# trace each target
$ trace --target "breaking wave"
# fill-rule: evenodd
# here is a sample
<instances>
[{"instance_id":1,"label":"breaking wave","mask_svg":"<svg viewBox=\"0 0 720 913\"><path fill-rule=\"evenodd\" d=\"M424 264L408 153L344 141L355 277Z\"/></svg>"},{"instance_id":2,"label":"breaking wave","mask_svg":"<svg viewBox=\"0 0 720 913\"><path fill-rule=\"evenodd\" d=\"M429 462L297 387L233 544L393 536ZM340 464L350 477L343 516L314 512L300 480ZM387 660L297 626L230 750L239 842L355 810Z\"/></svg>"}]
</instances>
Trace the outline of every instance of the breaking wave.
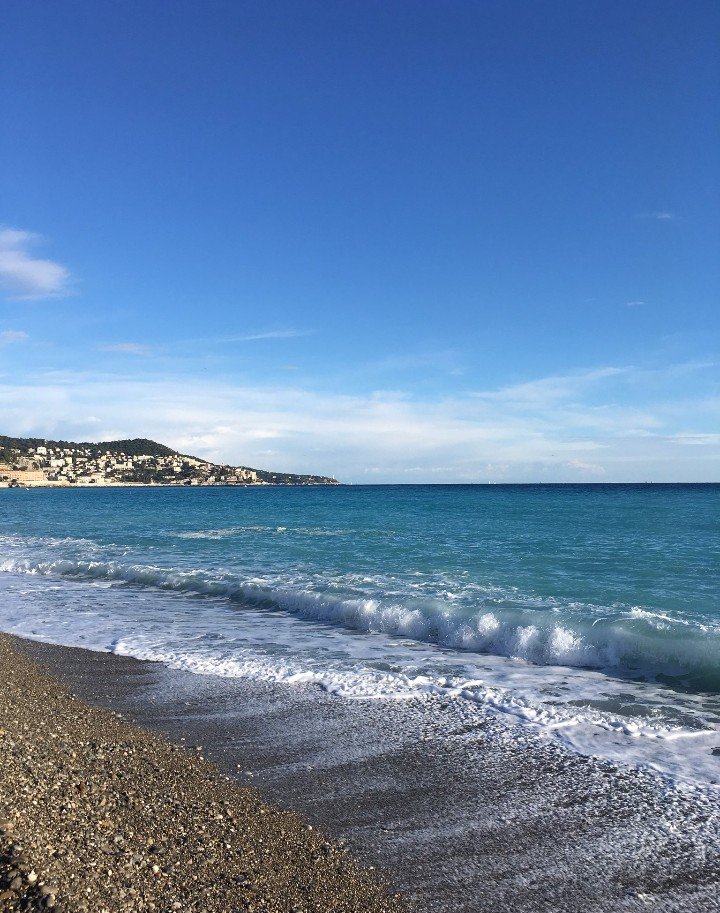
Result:
<instances>
[{"instance_id":1,"label":"breaking wave","mask_svg":"<svg viewBox=\"0 0 720 913\"><path fill-rule=\"evenodd\" d=\"M472 607L437 598L381 593L376 597L354 597L219 572L177 569L109 561L60 559L40 562L24 558L0 561L0 571L100 581L223 599L235 606L287 612L304 619L367 633L381 633L437 644L447 648L521 659L534 664L598 669L611 674L650 679L673 677L674 683L702 691L720 690L720 625L693 619L679 618L637 607L600 607L570 603L548 607L499 606L499 599L477 597Z\"/></svg>"}]
</instances>

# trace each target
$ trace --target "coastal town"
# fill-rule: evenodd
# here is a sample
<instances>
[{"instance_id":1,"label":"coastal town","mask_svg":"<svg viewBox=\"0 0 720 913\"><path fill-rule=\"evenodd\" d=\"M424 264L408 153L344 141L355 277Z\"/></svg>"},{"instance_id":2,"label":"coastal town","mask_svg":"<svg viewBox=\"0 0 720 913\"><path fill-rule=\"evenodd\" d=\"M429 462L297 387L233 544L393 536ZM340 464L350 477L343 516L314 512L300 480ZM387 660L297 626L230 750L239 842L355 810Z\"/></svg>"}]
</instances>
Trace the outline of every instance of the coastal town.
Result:
<instances>
[{"instance_id":1,"label":"coastal town","mask_svg":"<svg viewBox=\"0 0 720 913\"><path fill-rule=\"evenodd\" d=\"M198 486L303 485L338 485L337 480L331 477L282 473L213 463L196 457L181 454L159 443L146 439L138 439L93 443L79 443L27 438L12 438L0 436L0 487L129 486L173 485Z\"/></svg>"}]
</instances>

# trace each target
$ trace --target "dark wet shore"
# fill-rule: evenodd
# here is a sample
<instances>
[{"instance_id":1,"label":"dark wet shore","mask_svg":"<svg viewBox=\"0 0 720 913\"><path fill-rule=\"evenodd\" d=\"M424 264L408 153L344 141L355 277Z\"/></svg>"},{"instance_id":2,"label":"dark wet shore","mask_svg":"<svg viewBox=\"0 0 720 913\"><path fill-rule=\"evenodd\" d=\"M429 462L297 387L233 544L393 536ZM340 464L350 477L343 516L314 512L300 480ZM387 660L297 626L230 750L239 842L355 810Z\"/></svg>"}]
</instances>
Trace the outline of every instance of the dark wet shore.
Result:
<instances>
[{"instance_id":1,"label":"dark wet shore","mask_svg":"<svg viewBox=\"0 0 720 913\"><path fill-rule=\"evenodd\" d=\"M720 810L717 797L694 790L674 790L652 775L571 754L539 736L524 736L493 718L464 715L462 702L426 700L408 702L339 700L305 686L287 687L178 672L155 663L17 640L15 647L44 665L86 701L113 709L185 746L202 745L202 753L222 769L259 788L261 795L281 807L296 809L324 831L347 841L358 859L389 873L392 883L421 911L464 913L507 911L574 913L647 910L686 913L720 910ZM435 722L443 714L442 736ZM360 909L375 910L369 899Z\"/></svg>"}]
</instances>

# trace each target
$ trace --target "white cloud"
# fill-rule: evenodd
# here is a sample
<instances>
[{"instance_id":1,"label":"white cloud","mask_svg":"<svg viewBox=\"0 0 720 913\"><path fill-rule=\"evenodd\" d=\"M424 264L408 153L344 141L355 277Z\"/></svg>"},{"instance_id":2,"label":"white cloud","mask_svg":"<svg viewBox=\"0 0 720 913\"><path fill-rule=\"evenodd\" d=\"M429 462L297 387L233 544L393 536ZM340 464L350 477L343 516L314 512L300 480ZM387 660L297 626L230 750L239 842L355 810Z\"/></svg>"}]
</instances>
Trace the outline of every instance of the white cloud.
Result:
<instances>
[{"instance_id":1,"label":"white cloud","mask_svg":"<svg viewBox=\"0 0 720 913\"><path fill-rule=\"evenodd\" d=\"M667 391L677 385L677 365L652 374L631 368L607 367L534 381L480 394L421 401L395 392L356 394L312 391L289 386L255 387L214 380L54 373L0 386L0 410L8 434L94 440L141 436L152 437L181 451L220 461L279 470L333 474L346 481L486 481L671 480L700 481L716 477L720 445L716 434L720 405L717 399L668 398ZM645 405L613 402L618 382L631 391L640 379L654 384L654 398ZM595 403L584 398L590 390Z\"/></svg>"},{"instance_id":2,"label":"white cloud","mask_svg":"<svg viewBox=\"0 0 720 913\"><path fill-rule=\"evenodd\" d=\"M582 474L589 474L601 477L606 475L606 469L601 465L597 463L593 463L579 460L570 460L564 464L566 467Z\"/></svg>"},{"instance_id":3,"label":"white cloud","mask_svg":"<svg viewBox=\"0 0 720 913\"><path fill-rule=\"evenodd\" d=\"M143 344L131 342L121 342L123 343L107 344L98 346L99 350L104 352L135 355L140 356L147 356L152 354L153 350L150 346Z\"/></svg>"},{"instance_id":4,"label":"white cloud","mask_svg":"<svg viewBox=\"0 0 720 913\"><path fill-rule=\"evenodd\" d=\"M681 433L667 437L668 442L686 446L706 446L708 445L720 447L720 433Z\"/></svg>"},{"instance_id":5,"label":"white cloud","mask_svg":"<svg viewBox=\"0 0 720 913\"><path fill-rule=\"evenodd\" d=\"M278 329L272 330L262 331L250 334L229 337L217 340L219 342L225 342L229 343L276 339L281 339L301 337L311 335L313 331L294 329Z\"/></svg>"},{"instance_id":6,"label":"white cloud","mask_svg":"<svg viewBox=\"0 0 720 913\"><path fill-rule=\"evenodd\" d=\"M28 338L28 334L23 331L3 330L5 331L0 331L0 345L5 345L22 342Z\"/></svg>"},{"instance_id":7,"label":"white cloud","mask_svg":"<svg viewBox=\"0 0 720 913\"><path fill-rule=\"evenodd\" d=\"M633 300L631 301L626 302L626 306L629 307L638 307L646 305L644 300Z\"/></svg>"},{"instance_id":8,"label":"white cloud","mask_svg":"<svg viewBox=\"0 0 720 913\"><path fill-rule=\"evenodd\" d=\"M475 392L473 395L479 399L529 405L538 404L548 405L552 402L563 400L580 395L588 388L602 381L627 374L633 369L626 367L615 367L611 366L564 375L551 376L504 387L497 390Z\"/></svg>"},{"instance_id":9,"label":"white cloud","mask_svg":"<svg viewBox=\"0 0 720 913\"><path fill-rule=\"evenodd\" d=\"M0 229L0 287L11 300L30 300L57 297L69 294L70 273L67 268L56 262L31 256L29 249L40 240L39 236L29 232L5 227Z\"/></svg>"}]
</instances>

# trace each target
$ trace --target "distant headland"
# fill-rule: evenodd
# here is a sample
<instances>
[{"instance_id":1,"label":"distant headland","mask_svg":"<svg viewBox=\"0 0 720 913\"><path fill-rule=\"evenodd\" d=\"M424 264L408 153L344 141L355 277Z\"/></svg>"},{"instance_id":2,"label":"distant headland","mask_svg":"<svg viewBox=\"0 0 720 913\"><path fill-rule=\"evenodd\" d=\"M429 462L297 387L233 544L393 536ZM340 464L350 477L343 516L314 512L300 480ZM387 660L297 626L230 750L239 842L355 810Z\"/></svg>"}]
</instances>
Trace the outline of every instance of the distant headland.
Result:
<instances>
[{"instance_id":1,"label":"distant headland","mask_svg":"<svg viewBox=\"0 0 720 913\"><path fill-rule=\"evenodd\" d=\"M217 464L195 457L179 453L164 445L145 438L98 442L75 442L0 436L0 487L131 486L171 485L176 486L340 485L334 477L274 472L246 467Z\"/></svg>"}]
</instances>

